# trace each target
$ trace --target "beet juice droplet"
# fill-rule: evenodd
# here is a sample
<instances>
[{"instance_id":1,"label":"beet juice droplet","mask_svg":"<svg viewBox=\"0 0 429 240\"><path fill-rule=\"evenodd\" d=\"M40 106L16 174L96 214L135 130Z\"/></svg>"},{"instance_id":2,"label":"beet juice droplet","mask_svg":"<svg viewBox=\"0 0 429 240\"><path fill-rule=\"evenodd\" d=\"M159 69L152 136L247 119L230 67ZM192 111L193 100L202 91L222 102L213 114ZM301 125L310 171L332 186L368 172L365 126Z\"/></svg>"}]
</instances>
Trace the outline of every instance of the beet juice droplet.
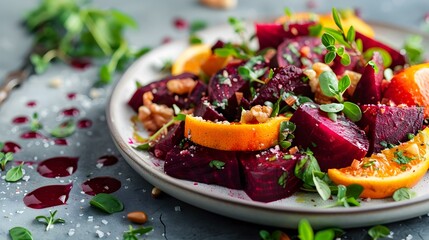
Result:
<instances>
[{"instance_id":1,"label":"beet juice droplet","mask_svg":"<svg viewBox=\"0 0 429 240\"><path fill-rule=\"evenodd\" d=\"M118 162L118 158L116 156L112 155L104 155L106 156L102 156L98 158L97 162L98 164L102 164L104 166L110 166L116 164Z\"/></svg>"},{"instance_id":2,"label":"beet juice droplet","mask_svg":"<svg viewBox=\"0 0 429 240\"><path fill-rule=\"evenodd\" d=\"M70 62L70 64L73 68L81 70L83 70L91 66L91 61L88 59L72 59Z\"/></svg>"},{"instance_id":3,"label":"beet juice droplet","mask_svg":"<svg viewBox=\"0 0 429 240\"><path fill-rule=\"evenodd\" d=\"M118 180L114 178L110 177L98 177L87 180L81 186L82 190L87 194L89 195L93 195L93 196L100 193L112 193L118 190L121 186L121 182Z\"/></svg>"},{"instance_id":4,"label":"beet juice droplet","mask_svg":"<svg viewBox=\"0 0 429 240\"><path fill-rule=\"evenodd\" d=\"M1 151L5 153L9 152L14 153L16 153L20 151L21 150L21 146L16 143L12 142L5 142L2 150Z\"/></svg>"},{"instance_id":5,"label":"beet juice droplet","mask_svg":"<svg viewBox=\"0 0 429 240\"><path fill-rule=\"evenodd\" d=\"M71 117L79 115L79 110L77 108L71 107L73 108L65 109L62 111L62 115Z\"/></svg>"},{"instance_id":6,"label":"beet juice droplet","mask_svg":"<svg viewBox=\"0 0 429 240\"><path fill-rule=\"evenodd\" d=\"M37 105L36 101L28 101L26 104L27 107L35 107Z\"/></svg>"},{"instance_id":7,"label":"beet juice droplet","mask_svg":"<svg viewBox=\"0 0 429 240\"><path fill-rule=\"evenodd\" d=\"M49 178L62 177L64 177L72 175L77 169L78 158L76 157L53 157L40 162L37 168L37 171L41 176Z\"/></svg>"},{"instance_id":8,"label":"beet juice droplet","mask_svg":"<svg viewBox=\"0 0 429 240\"><path fill-rule=\"evenodd\" d=\"M45 139L46 137L41 134L37 132L30 131L28 132L22 133L20 136L20 138L25 139Z\"/></svg>"},{"instance_id":9,"label":"beet juice droplet","mask_svg":"<svg viewBox=\"0 0 429 240\"><path fill-rule=\"evenodd\" d=\"M72 100L76 99L77 94L74 92L69 93L67 94L67 98L70 100Z\"/></svg>"},{"instance_id":10,"label":"beet juice droplet","mask_svg":"<svg viewBox=\"0 0 429 240\"><path fill-rule=\"evenodd\" d=\"M73 186L73 184L68 184L66 185L51 185L40 187L29 193L23 198L24 204L29 207L35 209L39 209L56 206L66 204L69 196L69 193Z\"/></svg>"},{"instance_id":11,"label":"beet juice droplet","mask_svg":"<svg viewBox=\"0 0 429 240\"><path fill-rule=\"evenodd\" d=\"M92 125L92 121L89 119L82 119L77 122L77 127L82 129L91 127Z\"/></svg>"},{"instance_id":12,"label":"beet juice droplet","mask_svg":"<svg viewBox=\"0 0 429 240\"><path fill-rule=\"evenodd\" d=\"M15 117L13 120L12 118L12 123L15 124L24 124L29 122L29 121L28 117L24 116L19 116Z\"/></svg>"},{"instance_id":13,"label":"beet juice droplet","mask_svg":"<svg viewBox=\"0 0 429 240\"><path fill-rule=\"evenodd\" d=\"M59 139L55 139L53 140L55 145L59 145L61 146L68 145L68 143L66 139L60 138Z\"/></svg>"}]
</instances>

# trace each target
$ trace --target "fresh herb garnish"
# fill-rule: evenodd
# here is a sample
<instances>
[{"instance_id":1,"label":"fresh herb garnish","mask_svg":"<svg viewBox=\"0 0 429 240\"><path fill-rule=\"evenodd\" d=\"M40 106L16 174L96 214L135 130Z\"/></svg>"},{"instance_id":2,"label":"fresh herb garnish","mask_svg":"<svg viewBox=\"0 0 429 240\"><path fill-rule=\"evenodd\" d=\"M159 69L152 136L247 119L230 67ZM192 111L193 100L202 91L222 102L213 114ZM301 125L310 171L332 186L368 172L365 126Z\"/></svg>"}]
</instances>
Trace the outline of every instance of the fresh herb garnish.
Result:
<instances>
[{"instance_id":1,"label":"fresh herb garnish","mask_svg":"<svg viewBox=\"0 0 429 240\"><path fill-rule=\"evenodd\" d=\"M90 200L90 205L95 207L107 213L111 214L113 213L123 211L124 207L123 203L118 199L112 195L104 193L100 193L96 195Z\"/></svg>"},{"instance_id":2,"label":"fresh herb garnish","mask_svg":"<svg viewBox=\"0 0 429 240\"><path fill-rule=\"evenodd\" d=\"M9 230L9 234L12 240L33 240L33 238L32 234L28 229L21 227L15 227Z\"/></svg>"},{"instance_id":3,"label":"fresh herb garnish","mask_svg":"<svg viewBox=\"0 0 429 240\"><path fill-rule=\"evenodd\" d=\"M288 172L286 171L284 171L278 179L278 184L283 188L287 187L286 186L287 181L288 177Z\"/></svg>"},{"instance_id":4,"label":"fresh herb garnish","mask_svg":"<svg viewBox=\"0 0 429 240\"><path fill-rule=\"evenodd\" d=\"M76 128L76 125L73 120L70 119L58 125L58 126L51 130L50 135L51 133L51 136L59 138L63 138L67 137L71 135L75 132Z\"/></svg>"},{"instance_id":5,"label":"fresh herb garnish","mask_svg":"<svg viewBox=\"0 0 429 240\"><path fill-rule=\"evenodd\" d=\"M415 192L408 188L404 187L405 188L401 188L395 191L392 197L394 201L399 201L408 200L414 198L416 196L416 192Z\"/></svg>"},{"instance_id":6,"label":"fresh herb garnish","mask_svg":"<svg viewBox=\"0 0 429 240\"><path fill-rule=\"evenodd\" d=\"M343 94L351 84L350 78L346 75L339 80L338 80L334 72L329 71L325 71L319 76L319 80L320 86L322 93L326 96L335 98L339 103L335 103L320 105L321 110L328 113L328 117L335 121L336 119L336 113L342 111L346 117L355 122L359 121L362 116L361 108L352 102L344 101ZM342 107L339 105L343 105Z\"/></svg>"},{"instance_id":7,"label":"fresh herb garnish","mask_svg":"<svg viewBox=\"0 0 429 240\"><path fill-rule=\"evenodd\" d=\"M44 48L45 50L43 55L32 55L30 59L34 66L37 73L40 73L46 70L52 60L58 59L68 63L74 58L91 57L106 57L110 60L100 68L100 76L101 82L106 83L110 82L113 73L117 70L122 70L127 63L147 52L147 47L137 51L130 50L128 42L124 38L123 32L127 27L136 28L138 24L129 16L116 10L103 10L92 8L73 0L55 1L57 0L44 0L39 6L28 14L25 19L25 23L28 28L35 36L35 44Z\"/></svg>"},{"instance_id":8,"label":"fresh herb garnish","mask_svg":"<svg viewBox=\"0 0 429 240\"><path fill-rule=\"evenodd\" d=\"M209 166L212 168L216 168L216 169L220 170L224 169L225 163L225 162L217 160L213 160L209 162Z\"/></svg>"},{"instance_id":9,"label":"fresh herb garnish","mask_svg":"<svg viewBox=\"0 0 429 240\"><path fill-rule=\"evenodd\" d=\"M16 182L23 178L24 172L22 168L23 164L22 162L21 164L12 168L7 171L5 179L8 182Z\"/></svg>"},{"instance_id":10,"label":"fresh herb garnish","mask_svg":"<svg viewBox=\"0 0 429 240\"><path fill-rule=\"evenodd\" d=\"M257 82L262 84L266 83L258 78L262 77L265 74L267 70L266 68L258 69L254 69L255 65L265 62L265 60L263 56L257 56L248 60L244 65L239 67L238 70L239 75L245 80L248 81L253 82Z\"/></svg>"},{"instance_id":11,"label":"fresh herb garnish","mask_svg":"<svg viewBox=\"0 0 429 240\"><path fill-rule=\"evenodd\" d=\"M196 20L196 21L191 22L189 28L190 33L189 38L189 42L191 45L194 44L199 44L203 43L203 41L197 34L197 32L206 28L207 27L207 23L204 21L200 20Z\"/></svg>"},{"instance_id":12,"label":"fresh herb garnish","mask_svg":"<svg viewBox=\"0 0 429 240\"><path fill-rule=\"evenodd\" d=\"M274 240L289 239L289 237L283 232L279 230L276 230L271 233L265 230L261 230L260 232L259 230L259 235L262 240Z\"/></svg>"},{"instance_id":13,"label":"fresh herb garnish","mask_svg":"<svg viewBox=\"0 0 429 240\"><path fill-rule=\"evenodd\" d=\"M368 231L368 235L372 237L373 240L378 240L379 238L383 238L389 236L390 234L390 229L385 226L381 225L377 225L373 227L371 227Z\"/></svg>"},{"instance_id":14,"label":"fresh herb garnish","mask_svg":"<svg viewBox=\"0 0 429 240\"><path fill-rule=\"evenodd\" d=\"M129 230L124 232L123 236L123 240L138 240L140 235L141 237L142 235L152 231L153 229L153 227L140 227L136 229L134 229L130 224L129 226Z\"/></svg>"},{"instance_id":15,"label":"fresh herb garnish","mask_svg":"<svg viewBox=\"0 0 429 240\"><path fill-rule=\"evenodd\" d=\"M421 63L424 61L424 56L423 39L421 36L417 35L410 35L406 40L403 48L406 52L406 54L411 65L413 65Z\"/></svg>"},{"instance_id":16,"label":"fresh herb garnish","mask_svg":"<svg viewBox=\"0 0 429 240\"><path fill-rule=\"evenodd\" d=\"M158 66L158 71L162 73L171 73L173 62L171 59L168 59L163 61L161 66L159 68Z\"/></svg>"},{"instance_id":17,"label":"fresh herb garnish","mask_svg":"<svg viewBox=\"0 0 429 240\"><path fill-rule=\"evenodd\" d=\"M395 158L393 158L393 161L399 164L407 164L414 159L409 157L403 154L403 151L396 151L394 154Z\"/></svg>"},{"instance_id":18,"label":"fresh herb garnish","mask_svg":"<svg viewBox=\"0 0 429 240\"><path fill-rule=\"evenodd\" d=\"M34 112L32 116L30 122L30 130L34 132L43 128L43 126L40 122L39 117L37 112Z\"/></svg>"},{"instance_id":19,"label":"fresh herb garnish","mask_svg":"<svg viewBox=\"0 0 429 240\"><path fill-rule=\"evenodd\" d=\"M407 134L407 139L410 140L411 140L416 136L414 134L410 133Z\"/></svg>"},{"instance_id":20,"label":"fresh herb garnish","mask_svg":"<svg viewBox=\"0 0 429 240\"><path fill-rule=\"evenodd\" d=\"M37 221L46 225L45 231L47 231L52 228L54 224L62 223L66 223L64 222L66 221L60 218L55 218L55 216L57 212L57 210L53 211L55 212L49 212L49 216L42 216L44 215L36 216L35 218Z\"/></svg>"},{"instance_id":21,"label":"fresh herb garnish","mask_svg":"<svg viewBox=\"0 0 429 240\"><path fill-rule=\"evenodd\" d=\"M332 240L344 234L344 230L337 228L330 228L318 231L315 234L308 220L306 219L301 219L298 226L298 236L300 240Z\"/></svg>"},{"instance_id":22,"label":"fresh herb garnish","mask_svg":"<svg viewBox=\"0 0 429 240\"><path fill-rule=\"evenodd\" d=\"M394 147L397 146L391 143L389 143L385 141L381 141L380 144L381 146L385 148L389 148L389 149Z\"/></svg>"},{"instance_id":23,"label":"fresh herb garnish","mask_svg":"<svg viewBox=\"0 0 429 240\"><path fill-rule=\"evenodd\" d=\"M336 202L332 205L328 205L327 207L331 207L342 206L346 207L355 206L360 206L360 203L356 200L360 195L363 191L363 187L360 185L355 184L348 187L347 187L343 185L338 185L337 188L337 198Z\"/></svg>"},{"instance_id":24,"label":"fresh herb garnish","mask_svg":"<svg viewBox=\"0 0 429 240\"><path fill-rule=\"evenodd\" d=\"M279 128L279 134L278 143L281 147L285 149L289 148L292 144L292 140L293 140L295 136L293 134L296 128L296 126L293 122L287 121L283 121L282 123L281 121Z\"/></svg>"},{"instance_id":25,"label":"fresh herb garnish","mask_svg":"<svg viewBox=\"0 0 429 240\"><path fill-rule=\"evenodd\" d=\"M0 152L0 167L2 171L4 171L7 163L10 161L12 161L14 157L13 155L14 154L10 152L6 153Z\"/></svg>"}]
</instances>

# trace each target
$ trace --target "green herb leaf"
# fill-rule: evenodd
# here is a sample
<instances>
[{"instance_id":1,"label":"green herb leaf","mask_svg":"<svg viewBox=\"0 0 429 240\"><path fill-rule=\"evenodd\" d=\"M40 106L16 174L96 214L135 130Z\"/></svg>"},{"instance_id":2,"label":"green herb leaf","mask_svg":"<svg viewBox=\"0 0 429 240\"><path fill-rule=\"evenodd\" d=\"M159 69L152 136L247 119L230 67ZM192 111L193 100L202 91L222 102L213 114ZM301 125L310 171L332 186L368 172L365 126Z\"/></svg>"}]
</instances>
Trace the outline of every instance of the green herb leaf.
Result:
<instances>
[{"instance_id":1,"label":"green herb leaf","mask_svg":"<svg viewBox=\"0 0 429 240\"><path fill-rule=\"evenodd\" d=\"M340 61L342 65L346 66L350 65L351 61L350 55L348 53L344 53L341 57L341 61Z\"/></svg>"},{"instance_id":2,"label":"green herb leaf","mask_svg":"<svg viewBox=\"0 0 429 240\"><path fill-rule=\"evenodd\" d=\"M55 128L51 130L50 135L51 133L51 136L59 138L64 138L72 135L76 130L76 126L73 120L67 120L59 125Z\"/></svg>"},{"instance_id":3,"label":"green herb leaf","mask_svg":"<svg viewBox=\"0 0 429 240\"><path fill-rule=\"evenodd\" d=\"M35 131L39 130L43 128L43 126L40 122L38 115L38 114L36 111L35 114L34 112L30 121L30 130L34 132Z\"/></svg>"},{"instance_id":4,"label":"green herb leaf","mask_svg":"<svg viewBox=\"0 0 429 240\"><path fill-rule=\"evenodd\" d=\"M351 84L351 81L349 76L347 75L345 75L339 80L338 85L338 89L341 94L345 94L344 93Z\"/></svg>"},{"instance_id":5,"label":"green herb leaf","mask_svg":"<svg viewBox=\"0 0 429 240\"><path fill-rule=\"evenodd\" d=\"M399 201L408 200L414 198L416 195L416 193L410 189L403 187L405 188L401 188L395 191L392 197L393 197L394 201Z\"/></svg>"},{"instance_id":6,"label":"green herb leaf","mask_svg":"<svg viewBox=\"0 0 429 240\"><path fill-rule=\"evenodd\" d=\"M350 26L350 27L347 33L347 38L349 42L354 42L355 40L355 30L353 26Z\"/></svg>"},{"instance_id":7,"label":"green herb leaf","mask_svg":"<svg viewBox=\"0 0 429 240\"><path fill-rule=\"evenodd\" d=\"M186 114L182 114L180 113L172 119L175 121L184 121L186 118Z\"/></svg>"},{"instance_id":8,"label":"green herb leaf","mask_svg":"<svg viewBox=\"0 0 429 240\"><path fill-rule=\"evenodd\" d=\"M65 220L64 220L60 218L55 218L55 216L57 212L57 210L53 211L55 212L49 212L49 216L48 217L44 216L36 216L35 218L37 221L42 223L46 225L45 231L47 231L52 228L53 228L53 225L59 223L65 223Z\"/></svg>"},{"instance_id":9,"label":"green herb leaf","mask_svg":"<svg viewBox=\"0 0 429 240\"><path fill-rule=\"evenodd\" d=\"M329 71L325 71L320 74L319 79L320 87L322 92L325 96L332 97L338 95L339 90L338 85L338 81L336 76L334 72Z\"/></svg>"},{"instance_id":10,"label":"green herb leaf","mask_svg":"<svg viewBox=\"0 0 429 240\"><path fill-rule=\"evenodd\" d=\"M4 171L6 166L8 162L13 160L14 156L13 157L13 153L10 152L6 153L0 152L0 167L2 171ZM3 147L0 148L1 149L3 149Z\"/></svg>"},{"instance_id":11,"label":"green herb leaf","mask_svg":"<svg viewBox=\"0 0 429 240\"><path fill-rule=\"evenodd\" d=\"M369 229L368 232L369 236L371 236L373 240L378 240L376 239L383 238L389 236L390 232L390 229L385 226L381 225L377 225Z\"/></svg>"},{"instance_id":12,"label":"green herb leaf","mask_svg":"<svg viewBox=\"0 0 429 240\"><path fill-rule=\"evenodd\" d=\"M230 17L229 16L228 21L230 25L234 30L237 34L242 34L244 33L246 29L243 21L240 20L234 17Z\"/></svg>"},{"instance_id":13,"label":"green herb leaf","mask_svg":"<svg viewBox=\"0 0 429 240\"><path fill-rule=\"evenodd\" d=\"M284 171L278 179L278 184L283 188L287 187L286 186L287 181L288 177L288 172L286 171Z\"/></svg>"},{"instance_id":14,"label":"green herb leaf","mask_svg":"<svg viewBox=\"0 0 429 240\"><path fill-rule=\"evenodd\" d=\"M203 43L203 40L196 35L190 35L189 39L189 43L192 45L200 44Z\"/></svg>"},{"instance_id":15,"label":"green herb leaf","mask_svg":"<svg viewBox=\"0 0 429 240\"><path fill-rule=\"evenodd\" d=\"M149 143L143 143L145 144L141 144L135 147L136 150L143 151L148 151L151 147Z\"/></svg>"},{"instance_id":16,"label":"green herb leaf","mask_svg":"<svg viewBox=\"0 0 429 240\"><path fill-rule=\"evenodd\" d=\"M15 227L9 230L9 234L12 240L33 240L33 237L31 232L25 228L21 227Z\"/></svg>"},{"instance_id":17,"label":"green herb leaf","mask_svg":"<svg viewBox=\"0 0 429 240\"><path fill-rule=\"evenodd\" d=\"M20 180L23 176L23 168L22 170L23 163L22 163L19 165L14 167L7 171L5 179L8 182L16 182Z\"/></svg>"},{"instance_id":18,"label":"green herb leaf","mask_svg":"<svg viewBox=\"0 0 429 240\"><path fill-rule=\"evenodd\" d=\"M367 49L363 54L363 57L368 60L371 59L374 53L375 52L381 53L380 54L383 60L383 66L387 68L388 67L390 66L392 62L392 58L389 52L382 48L375 47Z\"/></svg>"},{"instance_id":19,"label":"green herb leaf","mask_svg":"<svg viewBox=\"0 0 429 240\"><path fill-rule=\"evenodd\" d=\"M417 35L412 35L407 38L403 47L406 52L406 54L411 65L413 65L421 63L424 61L424 54L423 39L421 36Z\"/></svg>"},{"instance_id":20,"label":"green herb leaf","mask_svg":"<svg viewBox=\"0 0 429 240\"><path fill-rule=\"evenodd\" d=\"M295 176L302 180L304 183L310 186L315 186L313 179L313 172L319 172L321 171L317 161L313 154L310 150L307 150L304 154L306 155L300 159L296 165L294 171Z\"/></svg>"},{"instance_id":21,"label":"green herb leaf","mask_svg":"<svg viewBox=\"0 0 429 240\"><path fill-rule=\"evenodd\" d=\"M354 103L346 101L343 103L344 107L343 111L344 115L352 121L355 122L359 121L362 117L362 113L360 107Z\"/></svg>"},{"instance_id":22,"label":"green herb leaf","mask_svg":"<svg viewBox=\"0 0 429 240\"><path fill-rule=\"evenodd\" d=\"M358 184L352 184L348 186L347 187L347 196L350 197L357 199L359 198L362 193L364 189L363 186L362 186Z\"/></svg>"},{"instance_id":23,"label":"green herb leaf","mask_svg":"<svg viewBox=\"0 0 429 240\"><path fill-rule=\"evenodd\" d=\"M301 219L298 226L298 235L300 240L313 240L314 238L314 233L312 228L309 222L305 219Z\"/></svg>"},{"instance_id":24,"label":"green herb leaf","mask_svg":"<svg viewBox=\"0 0 429 240\"><path fill-rule=\"evenodd\" d=\"M209 162L209 166L212 168L216 168L216 169L220 170L224 169L225 163L225 162L217 160L213 160Z\"/></svg>"},{"instance_id":25,"label":"green herb leaf","mask_svg":"<svg viewBox=\"0 0 429 240\"><path fill-rule=\"evenodd\" d=\"M334 21L338 28L342 31L344 31L343 28L342 24L341 23L341 19L339 14L336 8L332 8L332 14Z\"/></svg>"},{"instance_id":26,"label":"green herb leaf","mask_svg":"<svg viewBox=\"0 0 429 240\"><path fill-rule=\"evenodd\" d=\"M399 164L407 164L412 160L414 159L409 157L403 154L403 151L398 151L394 152L395 159L394 157L393 161Z\"/></svg>"},{"instance_id":27,"label":"green herb leaf","mask_svg":"<svg viewBox=\"0 0 429 240\"><path fill-rule=\"evenodd\" d=\"M292 12L290 8L286 7L285 6L284 11L285 16L291 17L292 16Z\"/></svg>"},{"instance_id":28,"label":"green herb leaf","mask_svg":"<svg viewBox=\"0 0 429 240\"><path fill-rule=\"evenodd\" d=\"M90 200L90 205L95 207L105 212L110 214L123 211L124 207L122 202L112 195L104 193L100 193L96 195Z\"/></svg>"},{"instance_id":29,"label":"green herb leaf","mask_svg":"<svg viewBox=\"0 0 429 240\"><path fill-rule=\"evenodd\" d=\"M336 57L336 52L330 51L325 55L324 60L326 64L330 64Z\"/></svg>"},{"instance_id":30,"label":"green herb leaf","mask_svg":"<svg viewBox=\"0 0 429 240\"><path fill-rule=\"evenodd\" d=\"M323 27L319 22L318 24L309 26L309 35L315 37L319 36L322 31Z\"/></svg>"},{"instance_id":31,"label":"green herb leaf","mask_svg":"<svg viewBox=\"0 0 429 240\"><path fill-rule=\"evenodd\" d=\"M318 231L315 235L314 240L333 240L335 238L335 234L334 230L330 229L325 229L327 230Z\"/></svg>"},{"instance_id":32,"label":"green herb leaf","mask_svg":"<svg viewBox=\"0 0 429 240\"><path fill-rule=\"evenodd\" d=\"M123 240L138 240L138 236L141 236L152 231L153 229L153 227L142 227L135 229L130 225L129 226L129 230L124 232L123 236Z\"/></svg>"},{"instance_id":33,"label":"green herb leaf","mask_svg":"<svg viewBox=\"0 0 429 240\"><path fill-rule=\"evenodd\" d=\"M191 22L189 27L190 33L191 35L196 33L197 32L206 28L207 26L207 22L202 20L196 20Z\"/></svg>"},{"instance_id":34,"label":"green herb leaf","mask_svg":"<svg viewBox=\"0 0 429 240\"><path fill-rule=\"evenodd\" d=\"M371 66L374 70L376 74L379 72L379 69L377 65L374 61L372 61L372 60L367 63L367 64Z\"/></svg>"},{"instance_id":35,"label":"green herb leaf","mask_svg":"<svg viewBox=\"0 0 429 240\"><path fill-rule=\"evenodd\" d=\"M389 143L385 141L381 141L380 144L382 146L385 148L389 148L389 149L394 147L397 146L391 143Z\"/></svg>"},{"instance_id":36,"label":"green herb leaf","mask_svg":"<svg viewBox=\"0 0 429 240\"><path fill-rule=\"evenodd\" d=\"M313 174L313 181L315 186L317 190L317 191L323 200L328 200L331 195L331 191L329 187L326 183L326 182L321 179L314 174L314 171Z\"/></svg>"},{"instance_id":37,"label":"green herb leaf","mask_svg":"<svg viewBox=\"0 0 429 240\"><path fill-rule=\"evenodd\" d=\"M35 72L38 74L44 73L46 71L50 64L44 60L42 56L36 54L32 54L30 57L30 60L34 67Z\"/></svg>"},{"instance_id":38,"label":"green herb leaf","mask_svg":"<svg viewBox=\"0 0 429 240\"><path fill-rule=\"evenodd\" d=\"M328 104L323 104L319 106L320 107L318 108L324 112L331 113L337 113L343 110L344 109L344 105L340 103L332 103Z\"/></svg>"},{"instance_id":39,"label":"green herb leaf","mask_svg":"<svg viewBox=\"0 0 429 240\"><path fill-rule=\"evenodd\" d=\"M331 46L335 44L335 38L329 33L324 33L322 36L321 40L323 45L326 47Z\"/></svg>"}]
</instances>

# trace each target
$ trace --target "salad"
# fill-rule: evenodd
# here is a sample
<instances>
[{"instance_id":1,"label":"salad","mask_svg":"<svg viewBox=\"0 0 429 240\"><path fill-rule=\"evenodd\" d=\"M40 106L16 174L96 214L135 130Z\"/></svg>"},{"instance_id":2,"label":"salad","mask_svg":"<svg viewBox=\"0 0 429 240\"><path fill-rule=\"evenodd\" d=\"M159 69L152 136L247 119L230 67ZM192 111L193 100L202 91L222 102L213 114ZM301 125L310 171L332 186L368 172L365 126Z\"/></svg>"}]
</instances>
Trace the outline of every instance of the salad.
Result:
<instances>
[{"instance_id":1,"label":"salad","mask_svg":"<svg viewBox=\"0 0 429 240\"><path fill-rule=\"evenodd\" d=\"M244 23L232 17L228 20L242 42L217 41L213 46L202 43L190 45L173 64L171 75L144 86L139 85L127 104L136 112L138 121L150 135L147 139L135 134L138 150L150 151L154 156L164 161L164 172L172 177L243 190L253 201L270 202L287 197L298 191L316 192L325 200L336 196L336 206L358 206L360 198L412 197L411 188L423 177L429 167L429 131L426 127L429 113L429 63L419 63L412 66L410 56L374 39L374 33L370 26L348 11L340 12L333 8L332 14L320 15L309 13L286 14L272 23L255 23L258 48L254 50L249 43L253 40L246 37Z\"/></svg>"}]
</instances>

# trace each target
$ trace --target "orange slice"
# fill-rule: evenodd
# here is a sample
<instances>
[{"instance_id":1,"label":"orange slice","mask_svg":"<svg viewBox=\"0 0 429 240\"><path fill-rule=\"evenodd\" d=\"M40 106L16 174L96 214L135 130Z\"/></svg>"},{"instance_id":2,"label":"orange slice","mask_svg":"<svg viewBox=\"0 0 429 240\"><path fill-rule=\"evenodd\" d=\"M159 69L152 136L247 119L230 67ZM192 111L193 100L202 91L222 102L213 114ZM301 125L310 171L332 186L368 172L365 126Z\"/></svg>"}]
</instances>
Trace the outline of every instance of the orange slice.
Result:
<instances>
[{"instance_id":1,"label":"orange slice","mask_svg":"<svg viewBox=\"0 0 429 240\"><path fill-rule=\"evenodd\" d=\"M221 69L225 67L233 58L232 56L225 57L221 57L214 54L212 54L212 55L208 57L206 61L201 65L201 69L207 76L211 76L215 74Z\"/></svg>"},{"instance_id":2,"label":"orange slice","mask_svg":"<svg viewBox=\"0 0 429 240\"><path fill-rule=\"evenodd\" d=\"M220 122L218 123L205 120L199 117L188 116L187 115L185 122L185 130L184 135L195 143L207 147L220 150L233 151L253 151L265 149L276 145L278 140L280 123L289 119L285 117L275 117L264 123L252 124L247 124L224 122Z\"/></svg>"},{"instance_id":3,"label":"orange slice","mask_svg":"<svg viewBox=\"0 0 429 240\"><path fill-rule=\"evenodd\" d=\"M400 188L406 187L410 188L417 184L427 171L429 166L429 128L426 128L415 136L412 140L408 141L390 149L381 150L382 152L359 160L354 160L351 166L339 169L328 169L328 177L336 184L341 184L347 186L353 184L358 184L363 186L364 190L361 197L366 198L384 198L392 196L395 191Z\"/></svg>"},{"instance_id":4,"label":"orange slice","mask_svg":"<svg viewBox=\"0 0 429 240\"><path fill-rule=\"evenodd\" d=\"M175 61L172 66L172 75L177 75L182 73L187 72L193 73L197 75L200 74L201 69L201 65L211 56L212 52L210 46L205 44L198 44L196 45L192 45L183 51Z\"/></svg>"}]
</instances>

